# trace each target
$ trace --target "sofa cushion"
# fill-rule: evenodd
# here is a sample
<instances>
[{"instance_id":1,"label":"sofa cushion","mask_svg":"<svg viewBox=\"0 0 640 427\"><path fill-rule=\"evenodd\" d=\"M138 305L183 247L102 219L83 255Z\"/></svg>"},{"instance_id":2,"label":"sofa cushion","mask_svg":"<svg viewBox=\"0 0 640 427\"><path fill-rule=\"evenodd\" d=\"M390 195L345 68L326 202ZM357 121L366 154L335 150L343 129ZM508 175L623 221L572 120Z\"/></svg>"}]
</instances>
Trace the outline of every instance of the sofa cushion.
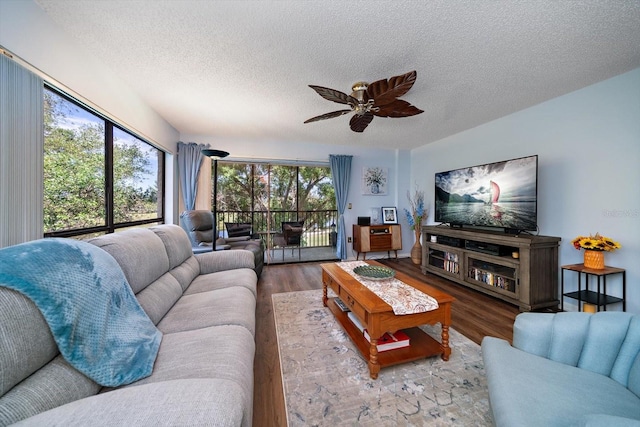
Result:
<instances>
[{"instance_id":1,"label":"sofa cushion","mask_svg":"<svg viewBox=\"0 0 640 427\"><path fill-rule=\"evenodd\" d=\"M244 327L232 325L224 325L194 330L165 334L159 350L154 370L151 376L125 387L130 387L178 379L186 379L199 378L228 380L238 385L242 390L242 399L234 404L241 404L244 415L244 421L249 420L249 427L251 423L253 402L253 368L255 349L255 343L253 335Z\"/></svg>"},{"instance_id":2,"label":"sofa cushion","mask_svg":"<svg viewBox=\"0 0 640 427\"><path fill-rule=\"evenodd\" d=\"M582 421L578 426L583 427L640 427L640 420L635 420L616 416L599 414L590 414L584 416Z\"/></svg>"},{"instance_id":3,"label":"sofa cushion","mask_svg":"<svg viewBox=\"0 0 640 427\"><path fill-rule=\"evenodd\" d=\"M202 292L239 286L249 289L257 299L257 278L254 270L243 268L241 269L227 270L214 273L206 274L196 277L185 292L185 295L189 295Z\"/></svg>"},{"instance_id":4,"label":"sofa cushion","mask_svg":"<svg viewBox=\"0 0 640 427\"><path fill-rule=\"evenodd\" d=\"M610 376L615 365L629 328L629 324L632 318L630 313L616 312L602 312L596 316L590 316L589 330L578 366L603 375ZM627 365L627 371L625 374L624 383L625 387L630 365Z\"/></svg>"},{"instance_id":5,"label":"sofa cushion","mask_svg":"<svg viewBox=\"0 0 640 427\"><path fill-rule=\"evenodd\" d=\"M556 426L579 425L587 414L600 414L620 416L640 420L640 407L638 397L618 382L604 375L537 356L510 346L507 341L486 336L482 342L482 350L495 424L499 426Z\"/></svg>"},{"instance_id":6,"label":"sofa cushion","mask_svg":"<svg viewBox=\"0 0 640 427\"><path fill-rule=\"evenodd\" d=\"M167 224L149 228L163 241L169 260L169 269L172 269L180 265L188 259L193 257L193 253L190 241L183 229L175 225Z\"/></svg>"},{"instance_id":7,"label":"sofa cushion","mask_svg":"<svg viewBox=\"0 0 640 427\"><path fill-rule=\"evenodd\" d=\"M0 287L0 389L0 426L8 425L41 412L72 401L96 394L101 387L96 383L69 365L59 354L58 348L46 322L35 304L25 296L11 289Z\"/></svg>"},{"instance_id":8,"label":"sofa cushion","mask_svg":"<svg viewBox=\"0 0 640 427\"><path fill-rule=\"evenodd\" d=\"M241 268L255 269L255 257L252 252L245 250L227 250L223 251L210 252L196 255L195 256L200 266L200 274L206 274L220 271L231 270Z\"/></svg>"},{"instance_id":9,"label":"sofa cushion","mask_svg":"<svg viewBox=\"0 0 640 427\"><path fill-rule=\"evenodd\" d=\"M97 394L101 388L101 386L71 366L59 355L12 389L6 394L0 398L0 425L5 426L34 415L83 398Z\"/></svg>"},{"instance_id":10,"label":"sofa cushion","mask_svg":"<svg viewBox=\"0 0 640 427\"><path fill-rule=\"evenodd\" d=\"M4 395L13 387L45 365L59 353L58 348L47 324L40 311L30 299L18 292L8 288L0 287L0 335L1 346L0 351L0 396Z\"/></svg>"},{"instance_id":11,"label":"sofa cushion","mask_svg":"<svg viewBox=\"0 0 640 427\"><path fill-rule=\"evenodd\" d=\"M231 380L243 386L249 386L253 383L253 356L255 349L255 342L253 337L246 328L235 325L223 325L174 333L164 334L152 375L124 387L136 386L143 384L176 379L201 378L218 378ZM249 387L245 390L250 393Z\"/></svg>"},{"instance_id":12,"label":"sofa cushion","mask_svg":"<svg viewBox=\"0 0 640 427\"><path fill-rule=\"evenodd\" d=\"M117 261L123 270L140 304L151 319L156 325L181 296L192 272L190 271L196 268L187 238L188 255L184 248L185 240L181 240L179 235L185 237L185 233L178 226L164 225L156 228L155 232L150 229L133 229L92 239L89 242L109 252ZM185 270L180 269L185 263L180 264L178 268L181 274L173 275L169 273L172 264L181 259L188 263ZM178 251L177 255L171 255L171 261L165 247L165 242ZM181 284L176 277L180 277Z\"/></svg>"},{"instance_id":13,"label":"sofa cushion","mask_svg":"<svg viewBox=\"0 0 640 427\"><path fill-rule=\"evenodd\" d=\"M627 387L631 366L640 351L640 320L631 313L619 312L600 312L595 315L582 312L565 312L561 313L522 313L515 318L513 344L515 348L559 362L590 370L610 377Z\"/></svg>"},{"instance_id":14,"label":"sofa cushion","mask_svg":"<svg viewBox=\"0 0 640 427\"><path fill-rule=\"evenodd\" d=\"M620 350L615 364L611 373L611 377L627 387L638 396L640 397L640 316L635 315L632 319L629 325L625 340Z\"/></svg>"},{"instance_id":15,"label":"sofa cushion","mask_svg":"<svg viewBox=\"0 0 640 427\"><path fill-rule=\"evenodd\" d=\"M89 242L105 250L114 257L124 272L129 283L135 294L139 292L164 274L169 271L169 259L163 241L152 231L148 229L131 229L122 232L104 235L89 240Z\"/></svg>"},{"instance_id":16,"label":"sofa cushion","mask_svg":"<svg viewBox=\"0 0 640 427\"><path fill-rule=\"evenodd\" d=\"M172 269L169 273L176 279L183 291L183 292L187 290L195 278L199 277L200 271L200 265L194 255L178 266Z\"/></svg>"},{"instance_id":17,"label":"sofa cushion","mask_svg":"<svg viewBox=\"0 0 640 427\"><path fill-rule=\"evenodd\" d=\"M238 325L244 327L254 335L255 329L255 312L256 300L254 294L249 290L243 287L235 287L187 295L180 298L158 325L158 329L164 333L172 333L222 325Z\"/></svg>"},{"instance_id":18,"label":"sofa cushion","mask_svg":"<svg viewBox=\"0 0 640 427\"><path fill-rule=\"evenodd\" d=\"M167 313L182 296L183 292L182 288L174 276L170 272L165 274L140 291L136 296L140 304L153 323L157 325Z\"/></svg>"},{"instance_id":19,"label":"sofa cushion","mask_svg":"<svg viewBox=\"0 0 640 427\"><path fill-rule=\"evenodd\" d=\"M97 426L192 426L204 425L219 426L250 426L242 406L237 403L242 402L244 390L233 381L218 379L190 379L154 383L113 391L73 402L31 418L16 425Z\"/></svg>"}]
</instances>

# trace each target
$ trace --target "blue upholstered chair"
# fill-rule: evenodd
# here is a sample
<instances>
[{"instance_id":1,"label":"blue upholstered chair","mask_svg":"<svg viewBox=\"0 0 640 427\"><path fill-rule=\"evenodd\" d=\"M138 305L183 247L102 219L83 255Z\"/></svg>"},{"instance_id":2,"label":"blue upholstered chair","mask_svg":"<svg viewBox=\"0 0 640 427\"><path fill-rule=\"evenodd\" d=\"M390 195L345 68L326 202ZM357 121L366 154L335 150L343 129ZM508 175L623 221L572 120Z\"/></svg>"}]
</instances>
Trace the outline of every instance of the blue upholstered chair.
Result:
<instances>
[{"instance_id":1,"label":"blue upholstered chair","mask_svg":"<svg viewBox=\"0 0 640 427\"><path fill-rule=\"evenodd\" d=\"M504 340L486 336L481 343L494 422L498 426L640 426L640 316L622 312L564 313L523 313L518 315L514 324L513 346Z\"/></svg>"}]
</instances>

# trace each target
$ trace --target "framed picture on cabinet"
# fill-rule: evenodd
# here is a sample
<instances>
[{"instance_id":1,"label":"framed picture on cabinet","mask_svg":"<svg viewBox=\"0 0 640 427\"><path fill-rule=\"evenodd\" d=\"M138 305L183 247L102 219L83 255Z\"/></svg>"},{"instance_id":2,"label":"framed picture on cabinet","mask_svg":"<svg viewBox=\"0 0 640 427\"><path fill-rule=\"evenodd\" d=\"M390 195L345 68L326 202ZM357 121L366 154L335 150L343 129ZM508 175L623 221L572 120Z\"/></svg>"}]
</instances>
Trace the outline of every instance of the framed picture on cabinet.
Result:
<instances>
[{"instance_id":1,"label":"framed picture on cabinet","mask_svg":"<svg viewBox=\"0 0 640 427\"><path fill-rule=\"evenodd\" d=\"M396 224L397 222L397 211L396 207L382 207L382 223L385 224Z\"/></svg>"}]
</instances>

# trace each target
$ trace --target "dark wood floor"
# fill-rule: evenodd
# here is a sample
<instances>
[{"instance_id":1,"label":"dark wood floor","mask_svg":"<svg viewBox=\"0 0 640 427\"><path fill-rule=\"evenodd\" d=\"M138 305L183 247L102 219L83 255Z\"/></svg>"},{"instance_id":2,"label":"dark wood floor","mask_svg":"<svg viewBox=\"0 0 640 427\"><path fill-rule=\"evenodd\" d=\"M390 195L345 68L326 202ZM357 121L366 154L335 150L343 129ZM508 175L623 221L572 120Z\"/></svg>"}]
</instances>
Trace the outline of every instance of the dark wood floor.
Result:
<instances>
[{"instance_id":1,"label":"dark wood floor","mask_svg":"<svg viewBox=\"0 0 640 427\"><path fill-rule=\"evenodd\" d=\"M286 418L271 295L275 293L317 289L322 289L320 263L302 263L304 264L270 265L264 269L258 285L258 296L256 316L256 353L254 365L254 402L253 425L257 427L286 426ZM484 336L495 336L511 341L513 333L513 322L519 311L517 307L497 299L433 275L423 275L419 266L414 265L408 258L379 261L397 270L418 278L454 296L456 300L452 305L452 327L475 342L479 344Z\"/></svg>"}]
</instances>

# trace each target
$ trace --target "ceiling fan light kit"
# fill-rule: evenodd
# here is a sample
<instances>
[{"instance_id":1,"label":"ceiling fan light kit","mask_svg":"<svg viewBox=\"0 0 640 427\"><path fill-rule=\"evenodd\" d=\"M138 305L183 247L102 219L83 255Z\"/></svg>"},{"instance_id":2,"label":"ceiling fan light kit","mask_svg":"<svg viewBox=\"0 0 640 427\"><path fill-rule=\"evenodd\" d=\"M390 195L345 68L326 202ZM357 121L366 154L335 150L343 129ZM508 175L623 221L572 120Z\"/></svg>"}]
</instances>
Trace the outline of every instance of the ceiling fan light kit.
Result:
<instances>
[{"instance_id":1,"label":"ceiling fan light kit","mask_svg":"<svg viewBox=\"0 0 640 427\"><path fill-rule=\"evenodd\" d=\"M337 90L315 85L308 85L321 96L326 99L337 103L349 105L350 109L338 110L310 118L303 123L308 123L332 118L353 112L354 114L350 121L350 128L355 132L363 132L375 116L384 117L406 117L419 114L423 111L407 102L398 98L407 93L415 82L417 75L415 70L402 75L376 81L370 84L363 82L355 82L352 87L352 93L348 95Z\"/></svg>"}]
</instances>

